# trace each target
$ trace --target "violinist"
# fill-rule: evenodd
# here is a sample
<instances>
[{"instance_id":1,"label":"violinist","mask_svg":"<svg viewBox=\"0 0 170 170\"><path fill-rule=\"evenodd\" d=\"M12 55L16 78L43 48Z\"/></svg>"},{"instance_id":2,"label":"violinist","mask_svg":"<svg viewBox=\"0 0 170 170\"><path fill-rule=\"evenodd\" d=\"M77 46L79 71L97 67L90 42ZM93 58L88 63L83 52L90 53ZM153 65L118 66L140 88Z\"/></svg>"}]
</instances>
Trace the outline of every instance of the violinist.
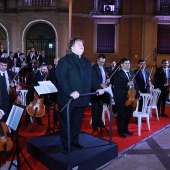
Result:
<instances>
[{"instance_id":1,"label":"violinist","mask_svg":"<svg viewBox=\"0 0 170 170\"><path fill-rule=\"evenodd\" d=\"M48 72L47 66L46 64L42 64L39 69L35 74L33 78L27 94L27 99L28 103L33 102L34 98L34 86L40 85L38 83L38 81L46 81L46 75ZM28 125L30 121L30 117L28 113L27 112L26 117L25 126L29 126ZM38 118L37 117L37 122L39 125L43 125L41 118L42 117Z\"/></svg>"},{"instance_id":2,"label":"violinist","mask_svg":"<svg viewBox=\"0 0 170 170\"><path fill-rule=\"evenodd\" d=\"M155 88L159 88L161 91L161 93L158 100L157 104L158 112L159 116L168 117L168 116L165 112L166 99L168 95L169 91L168 93L169 82L168 80L170 77L170 68L168 68L169 64L169 63L168 59L163 59L162 62L162 67L157 68L154 76L154 79L155 83L154 81Z\"/></svg>"},{"instance_id":3,"label":"violinist","mask_svg":"<svg viewBox=\"0 0 170 170\"><path fill-rule=\"evenodd\" d=\"M9 91L10 87L14 87L14 84L13 83L9 83L9 78L7 70L8 64L8 60L4 58L1 58L0 61L0 109L4 111L4 115L2 119L2 121L6 121L8 117L9 113L10 106L9 103L9 99L10 99L9 95Z\"/></svg>"},{"instance_id":4,"label":"violinist","mask_svg":"<svg viewBox=\"0 0 170 170\"><path fill-rule=\"evenodd\" d=\"M93 96L91 97L92 111L92 126L93 130L97 130L97 128L102 126L103 125L102 118L103 105L104 99L106 96L107 95L102 95L100 96ZM104 66L106 58L104 54L99 54L99 56L98 56L96 64L95 64L92 66L95 73L95 75L102 88L106 88L107 87L106 80L105 68Z\"/></svg>"},{"instance_id":5,"label":"violinist","mask_svg":"<svg viewBox=\"0 0 170 170\"><path fill-rule=\"evenodd\" d=\"M125 105L128 98L128 92L131 86L132 88L132 85L135 91L136 89L136 95L134 96L136 100L139 100L140 96L139 92L135 79L133 79L131 81L131 77L133 78L134 74L131 70L130 72L130 63L129 59L125 58L124 58L120 60L120 67L121 67L120 71L117 71L113 77L113 84L112 84L114 87L114 99L117 105L117 113L116 122L118 130L118 135L119 133L120 137L124 138L128 137L125 135L131 135L134 133L130 131L129 132L128 126L133 113L133 106L131 105Z\"/></svg>"},{"instance_id":6,"label":"violinist","mask_svg":"<svg viewBox=\"0 0 170 170\"><path fill-rule=\"evenodd\" d=\"M150 86L149 81L150 83L150 78L148 70L146 70L146 64L145 60L141 59L138 61L138 68L135 70L134 71L135 75L137 72L136 78L135 76L136 82L141 93L147 93L148 89Z\"/></svg>"},{"instance_id":7,"label":"violinist","mask_svg":"<svg viewBox=\"0 0 170 170\"><path fill-rule=\"evenodd\" d=\"M146 61L144 59L140 59L138 62L138 67L135 71L134 69L134 73L136 74L135 80L136 78L136 82L138 86L140 92L143 93L147 93L149 88L151 87L149 86L152 86L150 82L150 76L148 70L144 69L146 68ZM143 110L142 109L142 98L139 102L139 111ZM137 122L137 117L136 120L136 125L138 121ZM142 120L143 122L146 120Z\"/></svg>"}]
</instances>

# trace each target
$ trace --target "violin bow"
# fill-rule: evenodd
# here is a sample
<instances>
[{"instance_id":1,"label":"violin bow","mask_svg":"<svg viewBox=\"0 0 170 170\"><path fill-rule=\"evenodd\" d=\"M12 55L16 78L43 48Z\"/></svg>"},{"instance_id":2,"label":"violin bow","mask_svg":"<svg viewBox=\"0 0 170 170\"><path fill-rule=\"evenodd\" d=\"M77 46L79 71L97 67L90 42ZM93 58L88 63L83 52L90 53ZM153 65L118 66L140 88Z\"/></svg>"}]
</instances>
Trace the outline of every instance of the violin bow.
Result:
<instances>
[{"instance_id":1,"label":"violin bow","mask_svg":"<svg viewBox=\"0 0 170 170\"><path fill-rule=\"evenodd\" d=\"M11 82L13 82L19 73L22 68L26 66L24 65L22 65L18 72L14 77Z\"/></svg>"},{"instance_id":2,"label":"violin bow","mask_svg":"<svg viewBox=\"0 0 170 170\"><path fill-rule=\"evenodd\" d=\"M120 67L120 64L114 71L109 78L110 80L111 78L116 72Z\"/></svg>"},{"instance_id":3,"label":"violin bow","mask_svg":"<svg viewBox=\"0 0 170 170\"><path fill-rule=\"evenodd\" d=\"M143 63L142 65L137 71L132 80L134 80L134 79L137 75L141 69L141 67L145 64ZM144 61L146 62L147 60L150 56L150 54L149 54Z\"/></svg>"},{"instance_id":4,"label":"violin bow","mask_svg":"<svg viewBox=\"0 0 170 170\"><path fill-rule=\"evenodd\" d=\"M151 77L153 69L153 67L152 67L149 75L149 79Z\"/></svg>"}]
</instances>

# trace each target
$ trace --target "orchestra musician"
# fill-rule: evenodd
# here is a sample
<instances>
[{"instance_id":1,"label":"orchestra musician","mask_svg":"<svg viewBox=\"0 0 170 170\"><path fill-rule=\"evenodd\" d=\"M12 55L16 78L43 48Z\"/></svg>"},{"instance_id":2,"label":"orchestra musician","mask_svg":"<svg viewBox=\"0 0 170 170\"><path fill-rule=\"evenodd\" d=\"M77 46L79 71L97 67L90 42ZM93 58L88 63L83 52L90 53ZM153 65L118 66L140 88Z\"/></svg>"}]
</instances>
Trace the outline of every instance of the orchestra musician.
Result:
<instances>
[{"instance_id":1,"label":"orchestra musician","mask_svg":"<svg viewBox=\"0 0 170 170\"><path fill-rule=\"evenodd\" d=\"M134 74L136 75L135 79L139 89L140 93L147 93L151 85L150 80L150 76L148 70L146 70L146 61L144 59L140 59L138 62L138 67L135 71L134 69ZM141 111L142 109L142 98L139 102L139 109L137 110ZM138 121L136 117L136 125ZM143 122L146 120L142 120Z\"/></svg>"},{"instance_id":2,"label":"orchestra musician","mask_svg":"<svg viewBox=\"0 0 170 170\"><path fill-rule=\"evenodd\" d=\"M27 99L28 103L33 102L34 98L34 91L35 93L34 86L40 85L38 83L38 81L46 81L47 77L46 79L46 75L48 72L47 66L46 64L42 64L39 69L35 74L32 81L27 94ZM30 115L27 113L26 115L25 126L29 126L28 125L30 121ZM38 118L37 117L37 122L39 125L43 125L41 118L42 117Z\"/></svg>"},{"instance_id":3,"label":"orchestra musician","mask_svg":"<svg viewBox=\"0 0 170 170\"><path fill-rule=\"evenodd\" d=\"M102 127L103 126L102 117L103 106L104 98L107 95L103 95L99 96L93 96L91 97L92 111L92 126L93 130L97 130L98 127ZM106 88L107 87L106 83L106 79L105 68L104 66L106 58L104 54L99 54L99 56L98 56L96 64L95 64L92 66L94 70L96 78L97 78L97 80L100 84L102 88Z\"/></svg>"},{"instance_id":4,"label":"orchestra musician","mask_svg":"<svg viewBox=\"0 0 170 170\"><path fill-rule=\"evenodd\" d=\"M133 113L133 106L131 105L125 105L128 98L128 92L132 86L133 86L136 91L136 97L135 95L136 100L139 100L140 96L139 92L135 79L133 79L134 74L131 70L130 72L130 63L129 59L125 58L123 58L120 60L120 64L121 68L120 71L115 72L114 76L112 78L111 82L113 82L114 90L114 99L116 103L117 107L117 114L116 121L118 132L118 133L122 138L126 138L126 135L131 135L134 133L130 131L129 132L128 126ZM132 81L131 79L132 76Z\"/></svg>"},{"instance_id":5,"label":"orchestra musician","mask_svg":"<svg viewBox=\"0 0 170 170\"><path fill-rule=\"evenodd\" d=\"M169 80L168 80L170 77L170 68L168 68L169 66L169 60L167 59L163 59L162 62L162 67L157 68L154 76L154 82L155 88L159 88L161 91L161 93L158 100L157 104L158 112L159 116L168 117L168 116L165 112L166 99L168 95L169 91L168 93L168 88L170 84L169 85Z\"/></svg>"},{"instance_id":6,"label":"orchestra musician","mask_svg":"<svg viewBox=\"0 0 170 170\"><path fill-rule=\"evenodd\" d=\"M27 56L26 62L28 67L28 72L31 72L32 70L32 69L37 62L37 56L36 56L34 51L30 51L28 55Z\"/></svg>"},{"instance_id":7,"label":"orchestra musician","mask_svg":"<svg viewBox=\"0 0 170 170\"><path fill-rule=\"evenodd\" d=\"M5 113L3 113L4 115L2 119L2 121L6 122L5 121L7 120L9 113L10 105L9 105L10 103L9 98L10 100L9 95L9 93L10 87L14 87L14 83L12 82L9 83L9 78L7 70L8 64L8 60L4 58L1 58L0 61L0 109Z\"/></svg>"}]
</instances>

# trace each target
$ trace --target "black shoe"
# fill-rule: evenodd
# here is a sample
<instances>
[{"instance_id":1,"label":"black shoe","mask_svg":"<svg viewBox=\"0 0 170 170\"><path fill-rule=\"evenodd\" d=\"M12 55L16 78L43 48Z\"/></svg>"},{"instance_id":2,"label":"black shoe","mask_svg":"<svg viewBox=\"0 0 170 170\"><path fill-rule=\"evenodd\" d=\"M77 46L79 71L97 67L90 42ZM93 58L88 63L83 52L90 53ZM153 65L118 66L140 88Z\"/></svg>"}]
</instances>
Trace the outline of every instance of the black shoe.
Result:
<instances>
[{"instance_id":1,"label":"black shoe","mask_svg":"<svg viewBox=\"0 0 170 170\"><path fill-rule=\"evenodd\" d=\"M162 113L161 116L164 117L169 117L164 113Z\"/></svg>"},{"instance_id":2,"label":"black shoe","mask_svg":"<svg viewBox=\"0 0 170 170\"><path fill-rule=\"evenodd\" d=\"M128 137L123 133L119 133L119 136L123 138L124 138Z\"/></svg>"},{"instance_id":3,"label":"black shoe","mask_svg":"<svg viewBox=\"0 0 170 170\"><path fill-rule=\"evenodd\" d=\"M84 148L83 145L71 143L71 147L72 146L78 149L83 149Z\"/></svg>"},{"instance_id":4,"label":"black shoe","mask_svg":"<svg viewBox=\"0 0 170 170\"><path fill-rule=\"evenodd\" d=\"M124 131L124 133L128 135L133 135L134 133L128 130Z\"/></svg>"}]
</instances>

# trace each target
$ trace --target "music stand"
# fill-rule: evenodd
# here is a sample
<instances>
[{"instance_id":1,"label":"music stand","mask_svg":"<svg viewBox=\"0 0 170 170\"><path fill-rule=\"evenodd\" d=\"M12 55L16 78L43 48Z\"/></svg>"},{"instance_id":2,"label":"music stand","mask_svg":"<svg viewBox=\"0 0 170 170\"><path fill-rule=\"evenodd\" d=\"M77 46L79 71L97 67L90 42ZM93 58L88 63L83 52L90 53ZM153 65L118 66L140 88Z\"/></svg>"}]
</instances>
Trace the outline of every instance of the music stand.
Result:
<instances>
[{"instance_id":1,"label":"music stand","mask_svg":"<svg viewBox=\"0 0 170 170\"><path fill-rule=\"evenodd\" d=\"M14 103L11 109L10 113L6 122L7 126L13 130L15 131L15 143L16 147L14 151L10 165L8 170L10 170L12 165L13 165L18 168L20 168L24 163L25 161L31 170L32 169L26 158L23 153L20 147L19 148L18 133L18 126L22 116L25 109L25 106L21 105L17 103ZM24 159L24 160L20 165L20 160L19 155L20 153ZM17 164L13 163L13 161L16 154L17 162Z\"/></svg>"},{"instance_id":2,"label":"music stand","mask_svg":"<svg viewBox=\"0 0 170 170\"><path fill-rule=\"evenodd\" d=\"M48 116L48 124L47 129L45 133L46 134L50 134L50 130L51 130L55 131L50 127L50 105L49 94L54 93L59 91L57 89L51 81L38 81L39 85L40 86L35 86L34 88L38 94L39 95L43 95L47 94L48 100L48 114L47 112Z\"/></svg>"}]
</instances>

